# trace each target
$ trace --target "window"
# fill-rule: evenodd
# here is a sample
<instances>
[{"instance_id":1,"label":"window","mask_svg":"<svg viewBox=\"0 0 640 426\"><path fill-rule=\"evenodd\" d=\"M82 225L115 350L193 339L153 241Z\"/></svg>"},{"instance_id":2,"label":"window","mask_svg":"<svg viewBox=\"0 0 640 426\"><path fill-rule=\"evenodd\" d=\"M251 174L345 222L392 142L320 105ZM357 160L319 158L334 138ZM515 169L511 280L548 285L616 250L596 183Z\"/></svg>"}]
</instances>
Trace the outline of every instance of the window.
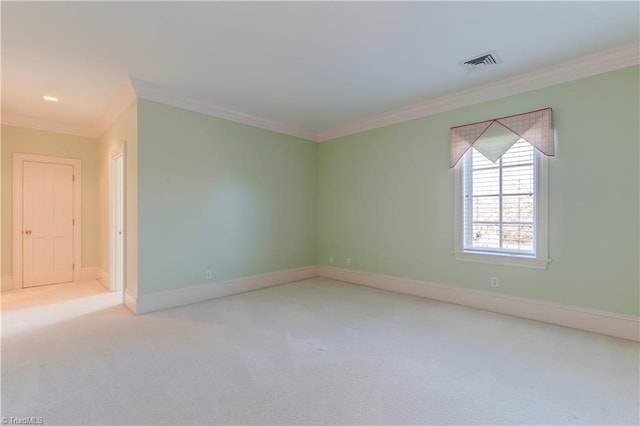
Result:
<instances>
[{"instance_id":1,"label":"window","mask_svg":"<svg viewBox=\"0 0 640 426\"><path fill-rule=\"evenodd\" d=\"M548 263L547 252L547 158L555 155L552 108L542 109L451 127L449 167L455 170L454 255L459 260L539 268L546 268Z\"/></svg>"},{"instance_id":2,"label":"window","mask_svg":"<svg viewBox=\"0 0 640 426\"><path fill-rule=\"evenodd\" d=\"M457 259L461 260L538 268L546 268L547 262L546 226L547 186L547 157L536 150L529 142L521 138L494 162L474 148L470 148L455 167L456 183L456 228L455 254Z\"/></svg>"}]
</instances>

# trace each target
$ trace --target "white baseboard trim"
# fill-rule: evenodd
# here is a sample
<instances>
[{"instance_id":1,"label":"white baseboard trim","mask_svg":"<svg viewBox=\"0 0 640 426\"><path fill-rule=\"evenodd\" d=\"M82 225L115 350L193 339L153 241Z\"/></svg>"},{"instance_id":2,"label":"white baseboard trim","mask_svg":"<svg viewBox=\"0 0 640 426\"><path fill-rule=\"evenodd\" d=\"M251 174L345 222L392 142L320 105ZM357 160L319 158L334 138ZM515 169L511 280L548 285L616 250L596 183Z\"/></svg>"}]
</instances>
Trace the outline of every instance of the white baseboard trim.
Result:
<instances>
[{"instance_id":1,"label":"white baseboard trim","mask_svg":"<svg viewBox=\"0 0 640 426\"><path fill-rule=\"evenodd\" d=\"M316 265L304 267L262 274L254 276L223 281L165 291L149 294L139 294L135 297L131 295L125 295L125 305L136 314L142 314L203 301L287 283L316 277Z\"/></svg>"},{"instance_id":2,"label":"white baseboard trim","mask_svg":"<svg viewBox=\"0 0 640 426\"><path fill-rule=\"evenodd\" d=\"M514 316L530 319L636 341L640 341L640 317L612 313L498 294L494 294L452 286L352 270L319 265L316 270L318 276L370 287L422 297Z\"/></svg>"},{"instance_id":3,"label":"white baseboard trim","mask_svg":"<svg viewBox=\"0 0 640 426\"><path fill-rule=\"evenodd\" d=\"M2 276L1 279L1 291L9 291L14 289L13 286L12 276Z\"/></svg>"}]
</instances>

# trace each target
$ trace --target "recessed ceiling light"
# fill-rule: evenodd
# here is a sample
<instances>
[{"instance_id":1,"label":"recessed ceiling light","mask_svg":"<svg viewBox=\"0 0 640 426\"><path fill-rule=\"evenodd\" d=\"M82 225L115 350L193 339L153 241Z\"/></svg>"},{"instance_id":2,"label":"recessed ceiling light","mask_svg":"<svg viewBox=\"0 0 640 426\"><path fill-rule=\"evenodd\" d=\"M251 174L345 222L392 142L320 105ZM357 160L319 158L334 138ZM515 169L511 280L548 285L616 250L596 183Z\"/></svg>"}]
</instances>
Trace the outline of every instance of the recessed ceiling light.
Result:
<instances>
[{"instance_id":1,"label":"recessed ceiling light","mask_svg":"<svg viewBox=\"0 0 640 426\"><path fill-rule=\"evenodd\" d=\"M43 98L45 101L52 102L57 102L60 100L57 97L45 95Z\"/></svg>"}]
</instances>

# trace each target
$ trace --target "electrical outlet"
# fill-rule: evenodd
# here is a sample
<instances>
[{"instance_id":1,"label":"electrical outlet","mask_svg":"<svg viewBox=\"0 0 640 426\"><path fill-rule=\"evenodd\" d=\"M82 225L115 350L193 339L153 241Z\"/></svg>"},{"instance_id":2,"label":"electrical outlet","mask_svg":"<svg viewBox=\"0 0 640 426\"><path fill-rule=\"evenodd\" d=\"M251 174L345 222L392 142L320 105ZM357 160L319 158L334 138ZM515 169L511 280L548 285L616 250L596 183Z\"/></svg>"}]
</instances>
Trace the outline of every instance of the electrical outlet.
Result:
<instances>
[{"instance_id":1,"label":"electrical outlet","mask_svg":"<svg viewBox=\"0 0 640 426\"><path fill-rule=\"evenodd\" d=\"M331 256L329 258L329 263L332 264L334 263L334 258L335 257Z\"/></svg>"},{"instance_id":2,"label":"electrical outlet","mask_svg":"<svg viewBox=\"0 0 640 426\"><path fill-rule=\"evenodd\" d=\"M211 280L213 278L212 274L212 270L206 270L205 274L206 278L206 279Z\"/></svg>"},{"instance_id":3,"label":"electrical outlet","mask_svg":"<svg viewBox=\"0 0 640 426\"><path fill-rule=\"evenodd\" d=\"M499 281L498 277L491 277L491 282L490 286L495 288L499 287Z\"/></svg>"},{"instance_id":4,"label":"electrical outlet","mask_svg":"<svg viewBox=\"0 0 640 426\"><path fill-rule=\"evenodd\" d=\"M351 259L352 258L348 257L346 259L346 266L350 267L351 265Z\"/></svg>"}]
</instances>

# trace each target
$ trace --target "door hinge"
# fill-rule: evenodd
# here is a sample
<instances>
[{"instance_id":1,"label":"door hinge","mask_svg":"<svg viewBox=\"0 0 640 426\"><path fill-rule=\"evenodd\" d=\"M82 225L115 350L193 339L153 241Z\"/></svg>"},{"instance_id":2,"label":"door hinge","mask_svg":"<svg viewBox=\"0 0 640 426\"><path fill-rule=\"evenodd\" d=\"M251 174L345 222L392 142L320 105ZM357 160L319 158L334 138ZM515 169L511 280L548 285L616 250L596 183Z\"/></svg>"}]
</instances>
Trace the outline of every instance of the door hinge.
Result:
<instances>
[{"instance_id":1,"label":"door hinge","mask_svg":"<svg viewBox=\"0 0 640 426\"><path fill-rule=\"evenodd\" d=\"M72 219L72 226L75 226L75 219Z\"/></svg>"},{"instance_id":2,"label":"door hinge","mask_svg":"<svg viewBox=\"0 0 640 426\"><path fill-rule=\"evenodd\" d=\"M75 270L75 264L72 264L72 270Z\"/></svg>"},{"instance_id":3,"label":"door hinge","mask_svg":"<svg viewBox=\"0 0 640 426\"><path fill-rule=\"evenodd\" d=\"M72 181L75 181L75 175L72 175Z\"/></svg>"}]
</instances>

